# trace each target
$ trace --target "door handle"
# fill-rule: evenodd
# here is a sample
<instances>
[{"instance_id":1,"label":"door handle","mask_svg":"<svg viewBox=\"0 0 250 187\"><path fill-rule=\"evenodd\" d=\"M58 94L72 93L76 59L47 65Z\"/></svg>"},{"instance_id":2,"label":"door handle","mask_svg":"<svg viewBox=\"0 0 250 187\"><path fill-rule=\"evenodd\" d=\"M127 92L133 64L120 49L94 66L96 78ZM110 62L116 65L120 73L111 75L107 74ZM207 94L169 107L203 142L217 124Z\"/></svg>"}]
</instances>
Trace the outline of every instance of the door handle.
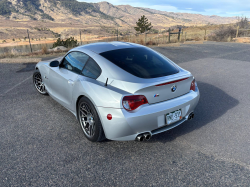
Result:
<instances>
[{"instance_id":1,"label":"door handle","mask_svg":"<svg viewBox=\"0 0 250 187\"><path fill-rule=\"evenodd\" d=\"M68 84L73 85L74 83L74 81L70 80L68 80Z\"/></svg>"}]
</instances>

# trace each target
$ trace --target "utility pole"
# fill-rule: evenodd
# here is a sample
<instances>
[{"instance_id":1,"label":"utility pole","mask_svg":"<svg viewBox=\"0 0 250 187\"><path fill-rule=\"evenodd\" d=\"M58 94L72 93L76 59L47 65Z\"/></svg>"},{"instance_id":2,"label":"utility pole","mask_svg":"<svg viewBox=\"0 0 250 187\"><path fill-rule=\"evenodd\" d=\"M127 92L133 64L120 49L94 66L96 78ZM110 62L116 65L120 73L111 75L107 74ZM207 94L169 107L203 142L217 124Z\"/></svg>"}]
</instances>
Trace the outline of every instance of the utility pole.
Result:
<instances>
[{"instance_id":1,"label":"utility pole","mask_svg":"<svg viewBox=\"0 0 250 187\"><path fill-rule=\"evenodd\" d=\"M32 54L32 49L30 41L29 32L28 28L27 30L29 41L31 52Z\"/></svg>"}]
</instances>

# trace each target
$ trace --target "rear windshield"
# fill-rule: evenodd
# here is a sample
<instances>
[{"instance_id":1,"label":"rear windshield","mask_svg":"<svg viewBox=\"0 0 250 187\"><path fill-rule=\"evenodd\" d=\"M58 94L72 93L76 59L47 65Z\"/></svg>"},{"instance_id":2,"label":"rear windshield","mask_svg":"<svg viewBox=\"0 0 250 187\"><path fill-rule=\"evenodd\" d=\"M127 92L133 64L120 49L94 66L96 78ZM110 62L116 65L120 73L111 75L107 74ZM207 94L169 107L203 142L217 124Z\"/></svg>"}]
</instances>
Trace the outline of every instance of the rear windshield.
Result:
<instances>
[{"instance_id":1,"label":"rear windshield","mask_svg":"<svg viewBox=\"0 0 250 187\"><path fill-rule=\"evenodd\" d=\"M121 68L135 76L142 78L154 78L166 76L174 74L179 72L179 71L174 65L169 62L164 58L162 56L151 50L143 47L139 48L135 48L130 48L114 50L101 53L99 54Z\"/></svg>"}]
</instances>

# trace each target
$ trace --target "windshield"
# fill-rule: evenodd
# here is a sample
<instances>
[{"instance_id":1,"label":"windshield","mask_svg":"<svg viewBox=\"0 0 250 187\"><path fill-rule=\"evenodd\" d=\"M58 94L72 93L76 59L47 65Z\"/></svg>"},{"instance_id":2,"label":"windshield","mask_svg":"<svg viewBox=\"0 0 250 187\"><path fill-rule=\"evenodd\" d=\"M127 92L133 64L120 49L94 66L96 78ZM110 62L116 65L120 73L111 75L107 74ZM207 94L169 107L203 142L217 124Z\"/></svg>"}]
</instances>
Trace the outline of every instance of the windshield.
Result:
<instances>
[{"instance_id":1,"label":"windshield","mask_svg":"<svg viewBox=\"0 0 250 187\"><path fill-rule=\"evenodd\" d=\"M99 54L121 68L129 73L130 73L135 76L142 78L154 78L166 76L178 73L179 71L173 64L169 62L163 57L157 53L149 49L141 47L140 48L136 47L137 48L128 48L109 51L101 53Z\"/></svg>"}]
</instances>

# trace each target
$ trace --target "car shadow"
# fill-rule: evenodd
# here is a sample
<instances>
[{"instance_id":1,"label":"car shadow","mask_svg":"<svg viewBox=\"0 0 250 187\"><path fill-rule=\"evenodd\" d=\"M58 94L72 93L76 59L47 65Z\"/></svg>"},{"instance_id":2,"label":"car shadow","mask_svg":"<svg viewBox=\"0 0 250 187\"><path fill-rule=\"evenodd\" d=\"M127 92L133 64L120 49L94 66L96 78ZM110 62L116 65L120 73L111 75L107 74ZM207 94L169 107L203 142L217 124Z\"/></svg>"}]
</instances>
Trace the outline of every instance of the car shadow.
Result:
<instances>
[{"instance_id":1,"label":"car shadow","mask_svg":"<svg viewBox=\"0 0 250 187\"><path fill-rule=\"evenodd\" d=\"M151 140L144 143L152 143L156 141L163 142L163 143L171 141L178 137L191 132L200 128L215 120L220 117L224 114L229 110L233 108L239 104L239 101L232 97L222 90L210 84L202 82L198 82L198 86L201 94L200 100L194 112L195 112L195 116L193 120L184 122L184 123L177 127L168 131L152 136Z\"/></svg>"}]
</instances>

